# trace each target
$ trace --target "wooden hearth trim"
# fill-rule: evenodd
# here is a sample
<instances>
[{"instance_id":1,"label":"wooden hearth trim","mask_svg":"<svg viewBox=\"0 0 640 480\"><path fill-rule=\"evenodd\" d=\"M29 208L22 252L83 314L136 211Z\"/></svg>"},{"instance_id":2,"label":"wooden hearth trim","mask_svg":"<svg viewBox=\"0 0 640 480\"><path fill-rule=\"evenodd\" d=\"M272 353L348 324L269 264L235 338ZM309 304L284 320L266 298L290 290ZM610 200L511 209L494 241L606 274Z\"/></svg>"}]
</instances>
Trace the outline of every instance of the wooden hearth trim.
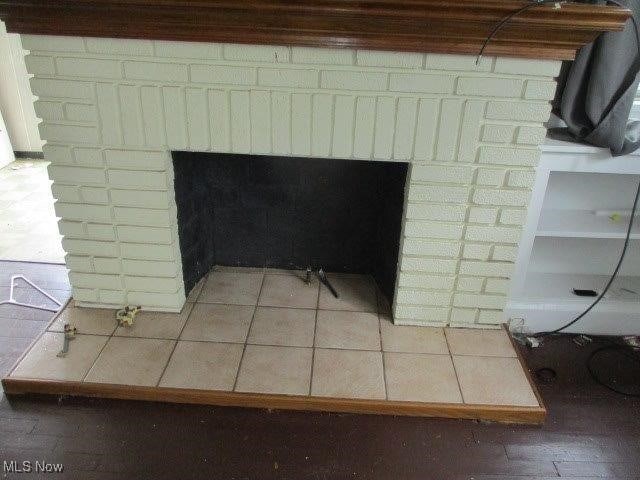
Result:
<instances>
[{"instance_id":1,"label":"wooden hearth trim","mask_svg":"<svg viewBox=\"0 0 640 480\"><path fill-rule=\"evenodd\" d=\"M521 0L213 0L206 1L188 0L0 0L0 18L6 22L8 31L30 34L36 34L266 44L464 54L476 54L492 28L508 15L527 3ZM485 54L561 60L573 58L577 49L596 38L601 32L621 30L630 15L629 10L615 6L566 3L557 9L552 5L536 6L513 18L488 45Z\"/></svg>"}]
</instances>

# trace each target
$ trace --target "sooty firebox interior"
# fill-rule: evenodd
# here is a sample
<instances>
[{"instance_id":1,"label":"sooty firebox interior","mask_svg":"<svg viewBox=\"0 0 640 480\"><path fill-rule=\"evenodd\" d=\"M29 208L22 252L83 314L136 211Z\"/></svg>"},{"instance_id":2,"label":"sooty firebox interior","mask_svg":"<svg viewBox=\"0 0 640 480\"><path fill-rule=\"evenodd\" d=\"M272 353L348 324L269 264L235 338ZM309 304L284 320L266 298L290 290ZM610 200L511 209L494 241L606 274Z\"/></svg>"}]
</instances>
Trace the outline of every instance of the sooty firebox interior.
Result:
<instances>
[{"instance_id":1,"label":"sooty firebox interior","mask_svg":"<svg viewBox=\"0 0 640 480\"><path fill-rule=\"evenodd\" d=\"M322 268L328 272L371 274L390 302L394 293L404 198L404 190L408 164L403 163L184 152L173 152L177 212L184 281L186 293L215 265L295 269Z\"/></svg>"}]
</instances>

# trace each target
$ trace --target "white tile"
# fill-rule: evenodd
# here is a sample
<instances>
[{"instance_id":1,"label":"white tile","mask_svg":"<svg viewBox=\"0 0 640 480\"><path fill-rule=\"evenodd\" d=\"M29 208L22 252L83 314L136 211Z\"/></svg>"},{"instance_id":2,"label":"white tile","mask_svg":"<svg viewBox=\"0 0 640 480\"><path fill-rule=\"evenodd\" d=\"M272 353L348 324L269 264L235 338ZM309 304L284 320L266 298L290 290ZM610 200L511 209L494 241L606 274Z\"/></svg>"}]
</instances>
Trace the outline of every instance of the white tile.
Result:
<instances>
[{"instance_id":1,"label":"white tile","mask_svg":"<svg viewBox=\"0 0 640 480\"><path fill-rule=\"evenodd\" d=\"M132 326L119 326L114 333L115 336L151 338L172 339L177 339L181 332L193 307L192 303L186 303L181 313L166 313L160 312L142 311L136 315Z\"/></svg>"},{"instance_id":2,"label":"white tile","mask_svg":"<svg viewBox=\"0 0 640 480\"><path fill-rule=\"evenodd\" d=\"M517 357L516 353L506 331L502 329L489 330L456 328L447 328L445 331L450 350L453 355L467 355L484 356L507 357Z\"/></svg>"},{"instance_id":3,"label":"white tile","mask_svg":"<svg viewBox=\"0 0 640 480\"><path fill-rule=\"evenodd\" d=\"M78 307L75 306L75 302L71 301L68 305L51 325L48 330L53 331L60 332L64 331L64 325L67 324L77 328L79 334L102 335L111 335L117 327L117 321L115 317L115 310Z\"/></svg>"},{"instance_id":4,"label":"white tile","mask_svg":"<svg viewBox=\"0 0 640 480\"><path fill-rule=\"evenodd\" d=\"M233 388L243 350L243 344L179 341L172 355L166 370L161 379L159 386L168 387L231 391Z\"/></svg>"},{"instance_id":5,"label":"white tile","mask_svg":"<svg viewBox=\"0 0 640 480\"><path fill-rule=\"evenodd\" d=\"M85 379L86 382L106 383L111 384L150 386L156 385L168 361L176 341L169 340L115 337L111 337L93 366L89 371Z\"/></svg>"},{"instance_id":6,"label":"white tile","mask_svg":"<svg viewBox=\"0 0 640 480\"><path fill-rule=\"evenodd\" d=\"M108 339L106 336L78 335L70 341L69 352L65 357L56 357L63 345L64 335L61 333L45 332L21 361L11 375L13 377L46 379L53 380L81 381L96 359Z\"/></svg>"},{"instance_id":7,"label":"white tile","mask_svg":"<svg viewBox=\"0 0 640 480\"><path fill-rule=\"evenodd\" d=\"M256 305L262 282L263 275L259 273L231 272L223 271L215 271L210 273L206 281L198 298L198 302L211 303L218 303L240 305Z\"/></svg>"},{"instance_id":8,"label":"white tile","mask_svg":"<svg viewBox=\"0 0 640 480\"><path fill-rule=\"evenodd\" d=\"M335 298L324 285L320 286L319 308L325 310L340 310L370 312L377 312L377 307L376 288L372 278L368 276L347 276L327 274L329 281L340 297Z\"/></svg>"},{"instance_id":9,"label":"white tile","mask_svg":"<svg viewBox=\"0 0 640 480\"><path fill-rule=\"evenodd\" d=\"M317 347L362 350L380 350L380 340L378 315L374 313L341 311L318 310L315 344Z\"/></svg>"},{"instance_id":10,"label":"white tile","mask_svg":"<svg viewBox=\"0 0 640 480\"><path fill-rule=\"evenodd\" d=\"M253 317L254 307L250 306L211 304L196 304L193 309L181 335L181 340L211 341L240 343L244 343Z\"/></svg>"},{"instance_id":11,"label":"white tile","mask_svg":"<svg viewBox=\"0 0 640 480\"><path fill-rule=\"evenodd\" d=\"M448 354L449 352L443 329L434 327L410 326L393 325L387 316L382 316L380 320L381 333L382 337L382 350L390 352L419 353L440 354Z\"/></svg>"},{"instance_id":12,"label":"white tile","mask_svg":"<svg viewBox=\"0 0 640 480\"><path fill-rule=\"evenodd\" d=\"M311 309L263 307L257 307L251 327L247 343L254 344L308 347L313 347L316 311Z\"/></svg>"},{"instance_id":13,"label":"white tile","mask_svg":"<svg viewBox=\"0 0 640 480\"><path fill-rule=\"evenodd\" d=\"M294 274L288 275L265 275L258 304L262 306L302 308L316 308L318 299L318 282L316 278L313 278L308 286L304 281L304 275L299 276Z\"/></svg>"},{"instance_id":14,"label":"white tile","mask_svg":"<svg viewBox=\"0 0 640 480\"><path fill-rule=\"evenodd\" d=\"M354 398L385 399L385 391L382 356L381 352L346 350L338 350L315 348L311 395L339 398Z\"/></svg>"}]
</instances>

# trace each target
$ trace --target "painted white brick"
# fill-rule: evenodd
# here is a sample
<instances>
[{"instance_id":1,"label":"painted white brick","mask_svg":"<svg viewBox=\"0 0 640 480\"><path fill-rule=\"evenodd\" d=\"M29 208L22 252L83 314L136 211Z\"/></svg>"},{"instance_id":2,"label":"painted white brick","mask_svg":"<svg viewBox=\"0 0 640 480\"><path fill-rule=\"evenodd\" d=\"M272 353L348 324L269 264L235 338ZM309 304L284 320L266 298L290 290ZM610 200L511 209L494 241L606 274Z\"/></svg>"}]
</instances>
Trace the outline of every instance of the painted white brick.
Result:
<instances>
[{"instance_id":1,"label":"painted white brick","mask_svg":"<svg viewBox=\"0 0 640 480\"><path fill-rule=\"evenodd\" d=\"M486 281L485 292L489 293L500 294L507 294L510 286L510 281L506 279L500 279L488 278Z\"/></svg>"},{"instance_id":2,"label":"painted white brick","mask_svg":"<svg viewBox=\"0 0 640 480\"><path fill-rule=\"evenodd\" d=\"M296 155L311 155L311 142L312 130L311 125L312 113L311 96L303 94L292 94L291 101L292 112L291 116L292 130L292 153Z\"/></svg>"},{"instance_id":3,"label":"painted white brick","mask_svg":"<svg viewBox=\"0 0 640 480\"><path fill-rule=\"evenodd\" d=\"M288 47L266 45L262 46L254 45L245 45L225 44L223 47L223 57L228 60L281 63L290 61L290 52Z\"/></svg>"},{"instance_id":4,"label":"painted white brick","mask_svg":"<svg viewBox=\"0 0 640 480\"><path fill-rule=\"evenodd\" d=\"M401 270L406 271L421 272L439 274L455 274L458 261L456 260L420 257L415 257L403 256L401 260Z\"/></svg>"},{"instance_id":5,"label":"painted white brick","mask_svg":"<svg viewBox=\"0 0 640 480\"><path fill-rule=\"evenodd\" d=\"M522 75L541 76L556 77L559 73L562 62L553 60L537 60L515 58L497 57L495 63L493 71L499 73Z\"/></svg>"},{"instance_id":6,"label":"painted white brick","mask_svg":"<svg viewBox=\"0 0 640 480\"><path fill-rule=\"evenodd\" d=\"M463 249L463 258L469 260L488 260L490 256L491 252L491 245L483 244L473 244L465 243Z\"/></svg>"},{"instance_id":7,"label":"painted white brick","mask_svg":"<svg viewBox=\"0 0 640 480\"><path fill-rule=\"evenodd\" d=\"M169 194L165 191L149 191L121 190L114 189L110 191L111 196L111 200L114 205L151 208L168 208L170 204L169 201Z\"/></svg>"},{"instance_id":8,"label":"painted white brick","mask_svg":"<svg viewBox=\"0 0 640 480\"><path fill-rule=\"evenodd\" d=\"M52 193L54 198L61 201L71 203L82 203L82 199L80 195L80 191L79 187L59 184L53 184L51 187Z\"/></svg>"},{"instance_id":9,"label":"painted white brick","mask_svg":"<svg viewBox=\"0 0 640 480\"><path fill-rule=\"evenodd\" d=\"M142 292L127 292L127 304L140 305L144 308L146 307L163 308L171 309L177 311L181 309L184 303L185 299L184 291L181 290L175 293L164 293Z\"/></svg>"},{"instance_id":10,"label":"painted white brick","mask_svg":"<svg viewBox=\"0 0 640 480\"><path fill-rule=\"evenodd\" d=\"M85 220L103 222L111 221L110 207L102 205L69 204L59 201L55 203L54 208L57 216L67 219L76 220Z\"/></svg>"},{"instance_id":11,"label":"painted white brick","mask_svg":"<svg viewBox=\"0 0 640 480\"><path fill-rule=\"evenodd\" d=\"M169 160L169 154L164 152L142 151L128 150L130 151L118 150L105 150L105 158L108 166L117 169L145 170L152 171L163 171L167 168ZM132 173L132 175L144 175L140 172L138 173Z\"/></svg>"},{"instance_id":12,"label":"painted white brick","mask_svg":"<svg viewBox=\"0 0 640 480\"><path fill-rule=\"evenodd\" d=\"M536 102L510 101L490 101L487 107L486 118L494 120L506 120L536 122L546 122L549 118L551 111L551 105L547 102Z\"/></svg>"},{"instance_id":13,"label":"painted white brick","mask_svg":"<svg viewBox=\"0 0 640 480\"><path fill-rule=\"evenodd\" d=\"M113 169L108 171L108 180L110 185L114 187L127 188L148 188L165 189L167 186L167 175L163 172L140 172L136 176L136 173L128 170L115 170Z\"/></svg>"},{"instance_id":14,"label":"painted white brick","mask_svg":"<svg viewBox=\"0 0 640 480\"><path fill-rule=\"evenodd\" d=\"M171 226L175 216L168 210L141 208L113 207L115 220L120 224L139 226L143 226L166 227Z\"/></svg>"},{"instance_id":15,"label":"painted white brick","mask_svg":"<svg viewBox=\"0 0 640 480\"><path fill-rule=\"evenodd\" d=\"M78 165L90 167L103 167L104 163L102 154L101 150L92 148L80 148L76 147L78 148L74 148L74 155L75 161Z\"/></svg>"},{"instance_id":16,"label":"painted white brick","mask_svg":"<svg viewBox=\"0 0 640 480\"><path fill-rule=\"evenodd\" d=\"M477 142L480 135L481 124L486 106L486 102L479 100L466 100L464 104L463 117L462 124L460 130L460 134L457 159L455 158L458 162L475 163L478 151Z\"/></svg>"},{"instance_id":17,"label":"painted white brick","mask_svg":"<svg viewBox=\"0 0 640 480\"><path fill-rule=\"evenodd\" d=\"M120 245L122 258L147 260L170 261L174 260L174 250L172 245L156 245L146 244L124 243Z\"/></svg>"},{"instance_id":18,"label":"painted white brick","mask_svg":"<svg viewBox=\"0 0 640 480\"><path fill-rule=\"evenodd\" d=\"M78 144L87 143L96 144L98 140L98 131L96 127L83 126L77 125L67 125L48 123L42 122L38 126L41 138L53 142L68 142Z\"/></svg>"},{"instance_id":19,"label":"painted white brick","mask_svg":"<svg viewBox=\"0 0 640 480\"><path fill-rule=\"evenodd\" d=\"M361 158L368 159L372 157L374 140L376 98L372 97L358 97L356 101L355 126L353 153L356 158Z\"/></svg>"},{"instance_id":20,"label":"painted white brick","mask_svg":"<svg viewBox=\"0 0 640 480\"><path fill-rule=\"evenodd\" d=\"M91 83L62 80L39 78L35 77L30 80L31 89L34 94L42 98L51 97L70 99L92 99L94 95Z\"/></svg>"},{"instance_id":21,"label":"painted white brick","mask_svg":"<svg viewBox=\"0 0 640 480\"><path fill-rule=\"evenodd\" d=\"M85 230L82 222L78 222L65 220L59 220L58 223L58 228L61 234L70 237L85 237Z\"/></svg>"},{"instance_id":22,"label":"painted white brick","mask_svg":"<svg viewBox=\"0 0 640 480\"><path fill-rule=\"evenodd\" d=\"M73 287L72 292L72 296L76 302L98 302L98 291L94 289L87 289L83 288Z\"/></svg>"},{"instance_id":23,"label":"painted white brick","mask_svg":"<svg viewBox=\"0 0 640 480\"><path fill-rule=\"evenodd\" d=\"M64 115L63 104L59 102L41 101L39 100L34 102L34 109L37 117L43 120L48 121L61 121L64 119Z\"/></svg>"},{"instance_id":24,"label":"painted white brick","mask_svg":"<svg viewBox=\"0 0 640 480\"><path fill-rule=\"evenodd\" d=\"M386 97L379 97L376 106L375 134L374 139L374 158L379 159L391 159L393 148L393 141L395 130L395 110L396 104L394 98Z\"/></svg>"},{"instance_id":25,"label":"painted white brick","mask_svg":"<svg viewBox=\"0 0 640 480\"><path fill-rule=\"evenodd\" d=\"M405 305L419 305L442 306L449 306L452 294L447 292L428 291L418 290L412 290L401 288L399 288L396 294L397 296L396 301Z\"/></svg>"},{"instance_id":26,"label":"painted white brick","mask_svg":"<svg viewBox=\"0 0 640 480\"><path fill-rule=\"evenodd\" d=\"M96 271L101 273L108 274L117 274L121 273L121 260L116 258L94 257L93 262ZM104 288L110 288L108 287L101 287Z\"/></svg>"},{"instance_id":27,"label":"painted white brick","mask_svg":"<svg viewBox=\"0 0 640 480\"><path fill-rule=\"evenodd\" d=\"M483 278L475 277L459 277L456 287L456 291L471 292L480 292L483 286L484 280Z\"/></svg>"},{"instance_id":28,"label":"painted white brick","mask_svg":"<svg viewBox=\"0 0 640 480\"><path fill-rule=\"evenodd\" d=\"M410 320L412 324L421 324L433 326L439 326L443 325L447 322L449 314L449 308L428 307L422 306L397 305L394 311L394 317L397 319L405 319Z\"/></svg>"},{"instance_id":29,"label":"painted white brick","mask_svg":"<svg viewBox=\"0 0 640 480\"><path fill-rule=\"evenodd\" d=\"M271 111L271 103L270 92L266 91L250 91L250 112L252 128L251 129L251 151L255 153L261 153L263 154L271 152L271 120L272 116ZM258 126L261 128L255 128L252 126Z\"/></svg>"},{"instance_id":30,"label":"painted white brick","mask_svg":"<svg viewBox=\"0 0 640 480\"><path fill-rule=\"evenodd\" d=\"M118 79L122 77L120 62L113 60L90 59L82 58L56 58L56 64L57 70L60 75L94 78Z\"/></svg>"},{"instance_id":31,"label":"painted white brick","mask_svg":"<svg viewBox=\"0 0 640 480\"><path fill-rule=\"evenodd\" d=\"M395 160L409 160L412 158L413 150L415 127L416 115L418 103L417 99L409 98L399 98L397 103L395 132L394 139L393 156Z\"/></svg>"},{"instance_id":32,"label":"painted white brick","mask_svg":"<svg viewBox=\"0 0 640 480\"><path fill-rule=\"evenodd\" d=\"M411 178L412 182L454 183L465 184L471 183L473 176L475 170L471 167L461 167L446 165L413 165Z\"/></svg>"},{"instance_id":33,"label":"painted white brick","mask_svg":"<svg viewBox=\"0 0 640 480\"><path fill-rule=\"evenodd\" d=\"M472 309L452 308L451 313L450 321L452 325L467 325L475 323L477 315L477 309Z\"/></svg>"},{"instance_id":34,"label":"painted white brick","mask_svg":"<svg viewBox=\"0 0 640 480\"><path fill-rule=\"evenodd\" d=\"M542 126L520 126L517 130L516 138L516 142L520 144L533 145L540 145L544 141L546 134L546 128Z\"/></svg>"},{"instance_id":35,"label":"painted white brick","mask_svg":"<svg viewBox=\"0 0 640 480\"><path fill-rule=\"evenodd\" d=\"M466 230L465 236L465 240L507 243L516 243L519 241L521 234L521 229L515 228L493 226L481 226L469 225Z\"/></svg>"},{"instance_id":36,"label":"painted white brick","mask_svg":"<svg viewBox=\"0 0 640 480\"><path fill-rule=\"evenodd\" d=\"M89 273L94 271L93 266L91 261L91 257L85 256L65 255L65 263L68 269L72 271L79 272Z\"/></svg>"},{"instance_id":37,"label":"painted white brick","mask_svg":"<svg viewBox=\"0 0 640 480\"><path fill-rule=\"evenodd\" d=\"M421 68L424 61L424 54L416 53L389 52L377 51L357 50L356 55L356 63L363 66L386 67L411 68Z\"/></svg>"},{"instance_id":38,"label":"painted white brick","mask_svg":"<svg viewBox=\"0 0 640 480\"><path fill-rule=\"evenodd\" d=\"M405 238L402 245L402 254L424 256L432 256L458 258L460 250L460 242L440 242L430 239Z\"/></svg>"},{"instance_id":39,"label":"painted white brick","mask_svg":"<svg viewBox=\"0 0 640 480\"><path fill-rule=\"evenodd\" d=\"M482 140L486 142L495 143L512 143L516 127L511 125L494 125L488 124L483 126L482 133Z\"/></svg>"},{"instance_id":40,"label":"painted white brick","mask_svg":"<svg viewBox=\"0 0 640 480\"><path fill-rule=\"evenodd\" d=\"M531 188L535 181L535 175L536 175L534 170L511 170L508 176L507 185L511 187Z\"/></svg>"},{"instance_id":41,"label":"painted white brick","mask_svg":"<svg viewBox=\"0 0 640 480\"><path fill-rule=\"evenodd\" d=\"M379 91L386 90L387 84L387 74L378 72L358 71L329 71L321 71L321 87L327 89L352 90L377 90Z\"/></svg>"},{"instance_id":42,"label":"painted white brick","mask_svg":"<svg viewBox=\"0 0 640 480\"><path fill-rule=\"evenodd\" d=\"M399 272L398 279L398 286L401 287L426 289L443 290L452 290L454 286L455 276L432 275L419 273Z\"/></svg>"},{"instance_id":43,"label":"painted white brick","mask_svg":"<svg viewBox=\"0 0 640 480\"><path fill-rule=\"evenodd\" d=\"M469 188L467 187L435 185L427 185L411 184L409 188L409 200L420 202L429 201L433 202L456 203L466 203L469 198Z\"/></svg>"},{"instance_id":44,"label":"painted white brick","mask_svg":"<svg viewBox=\"0 0 640 480\"><path fill-rule=\"evenodd\" d=\"M261 68L258 71L258 84L265 86L279 86L286 87L309 88L316 88L318 85L319 72L315 70Z\"/></svg>"},{"instance_id":45,"label":"painted white brick","mask_svg":"<svg viewBox=\"0 0 640 480\"><path fill-rule=\"evenodd\" d=\"M37 35L21 34L20 36L23 48L27 50L36 51L72 52L84 52L85 50L83 39L79 37L65 36L57 36Z\"/></svg>"},{"instance_id":46,"label":"painted white brick","mask_svg":"<svg viewBox=\"0 0 640 480\"><path fill-rule=\"evenodd\" d=\"M473 195L473 202L480 205L527 206L530 195L530 191L526 190L513 190L477 188Z\"/></svg>"},{"instance_id":47,"label":"painted white brick","mask_svg":"<svg viewBox=\"0 0 640 480\"><path fill-rule=\"evenodd\" d=\"M492 260L502 261L506 261L515 262L517 255L517 247L513 246L496 245L491 256Z\"/></svg>"},{"instance_id":48,"label":"painted white brick","mask_svg":"<svg viewBox=\"0 0 640 480\"><path fill-rule=\"evenodd\" d=\"M522 92L523 85L523 81L518 79L494 78L464 77L458 78L456 93L460 95L477 96L506 97L520 97Z\"/></svg>"},{"instance_id":49,"label":"painted white brick","mask_svg":"<svg viewBox=\"0 0 640 480\"><path fill-rule=\"evenodd\" d=\"M495 325L504 323L506 320L503 310L482 310L479 312L478 323L483 324L495 324Z\"/></svg>"},{"instance_id":50,"label":"painted white brick","mask_svg":"<svg viewBox=\"0 0 640 480\"><path fill-rule=\"evenodd\" d=\"M348 65L352 65L354 61L355 52L351 50L341 49L332 49L305 47L291 47L291 59L293 63L308 64Z\"/></svg>"},{"instance_id":51,"label":"painted white brick","mask_svg":"<svg viewBox=\"0 0 640 480\"><path fill-rule=\"evenodd\" d=\"M507 171L503 169L478 168L475 182L477 185L488 186L499 186L503 185L505 177Z\"/></svg>"},{"instance_id":52,"label":"painted white brick","mask_svg":"<svg viewBox=\"0 0 640 480\"><path fill-rule=\"evenodd\" d=\"M116 227L118 239L123 242L138 243L170 244L172 240L171 228L163 228L119 225Z\"/></svg>"},{"instance_id":53,"label":"painted white brick","mask_svg":"<svg viewBox=\"0 0 640 480\"><path fill-rule=\"evenodd\" d=\"M527 99L534 99L547 100L554 97L555 92L558 84L554 81L549 81L527 80L525 88L524 97Z\"/></svg>"},{"instance_id":54,"label":"painted white brick","mask_svg":"<svg viewBox=\"0 0 640 480\"><path fill-rule=\"evenodd\" d=\"M429 93L434 94L439 93L444 94L453 92L453 85L455 80L455 76L439 75L407 74L393 73L390 76L389 90L397 92L406 92Z\"/></svg>"},{"instance_id":55,"label":"painted white brick","mask_svg":"<svg viewBox=\"0 0 640 480\"><path fill-rule=\"evenodd\" d=\"M191 81L196 83L219 84L244 85L255 85L257 80L257 70L252 67L224 66L208 65L192 65L190 68Z\"/></svg>"},{"instance_id":56,"label":"painted white brick","mask_svg":"<svg viewBox=\"0 0 640 480\"><path fill-rule=\"evenodd\" d=\"M466 212L466 205L456 205L450 204L446 205L440 204L421 204L411 203L407 205L406 212L406 217L409 219L424 220L431 220L457 222L462 222L465 220Z\"/></svg>"},{"instance_id":57,"label":"painted white brick","mask_svg":"<svg viewBox=\"0 0 640 480\"><path fill-rule=\"evenodd\" d=\"M129 290L145 292L170 293L176 292L179 288L179 284L176 278L148 277L142 277L124 276L125 287Z\"/></svg>"},{"instance_id":58,"label":"painted white brick","mask_svg":"<svg viewBox=\"0 0 640 480\"><path fill-rule=\"evenodd\" d=\"M143 40L130 41L125 39L107 38L87 38L85 39L87 51L97 53L102 53L111 55L122 54L120 55L139 56L149 56L153 55L153 41Z\"/></svg>"},{"instance_id":59,"label":"painted white brick","mask_svg":"<svg viewBox=\"0 0 640 480\"><path fill-rule=\"evenodd\" d=\"M506 297L497 295L482 295L463 293L465 294L455 294L453 302L454 306L459 307L481 308L494 309L503 309L506 303Z\"/></svg>"},{"instance_id":60,"label":"painted white brick","mask_svg":"<svg viewBox=\"0 0 640 480\"><path fill-rule=\"evenodd\" d=\"M108 305L115 305L117 308L128 303L126 300L126 295L124 291L112 291L101 289L98 293L100 303Z\"/></svg>"},{"instance_id":61,"label":"painted white brick","mask_svg":"<svg viewBox=\"0 0 640 480\"><path fill-rule=\"evenodd\" d=\"M435 157L436 161L449 162L456 160L456 156L458 143L460 121L463 114L464 101L460 99L443 99L440 103L440 119L438 129L438 133L435 145L436 152Z\"/></svg>"},{"instance_id":62,"label":"painted white brick","mask_svg":"<svg viewBox=\"0 0 640 480\"><path fill-rule=\"evenodd\" d=\"M44 144L42 148L44 155L46 160L54 164L64 164L68 165L73 164L73 156L71 148L66 146L62 146L50 144Z\"/></svg>"},{"instance_id":63,"label":"painted white brick","mask_svg":"<svg viewBox=\"0 0 640 480\"><path fill-rule=\"evenodd\" d=\"M438 124L438 116L439 102L435 99L429 99L421 98L419 101L416 131L416 136L414 148L414 160L430 160L434 157L435 137Z\"/></svg>"},{"instance_id":64,"label":"painted white brick","mask_svg":"<svg viewBox=\"0 0 640 480\"><path fill-rule=\"evenodd\" d=\"M213 43L195 42L169 41L154 41L154 51L156 56L161 57L172 57L196 59L208 59L210 60L222 58L222 45Z\"/></svg>"},{"instance_id":65,"label":"painted white brick","mask_svg":"<svg viewBox=\"0 0 640 480\"><path fill-rule=\"evenodd\" d=\"M490 277L503 277L508 278L511 276L514 267L512 263L494 262L488 262L464 260L460 262L459 274L464 275L472 275Z\"/></svg>"},{"instance_id":66,"label":"painted white brick","mask_svg":"<svg viewBox=\"0 0 640 480\"><path fill-rule=\"evenodd\" d=\"M177 82L187 82L187 69L186 65L167 63L145 62L124 62L124 69L125 77L129 79Z\"/></svg>"},{"instance_id":67,"label":"painted white brick","mask_svg":"<svg viewBox=\"0 0 640 480\"><path fill-rule=\"evenodd\" d=\"M335 97L332 141L332 155L342 158L347 158L351 157L353 150L353 139L355 103L355 97L340 95ZM308 154L308 147L305 142L312 134L307 135L304 135L305 143L304 153ZM308 109L305 101L305 118L308 118ZM309 132L311 129L311 125L309 125Z\"/></svg>"},{"instance_id":68,"label":"painted white brick","mask_svg":"<svg viewBox=\"0 0 640 480\"><path fill-rule=\"evenodd\" d=\"M95 105L89 105L69 103L64 106L65 116L68 120L91 123L95 123L97 120L97 111Z\"/></svg>"},{"instance_id":69,"label":"painted white brick","mask_svg":"<svg viewBox=\"0 0 640 480\"><path fill-rule=\"evenodd\" d=\"M145 277L149 276L154 277L175 277L179 273L174 262L163 262L155 261L137 260L123 259L122 264L124 273L130 275L136 275L141 277Z\"/></svg>"},{"instance_id":70,"label":"painted white brick","mask_svg":"<svg viewBox=\"0 0 640 480\"><path fill-rule=\"evenodd\" d=\"M445 70L464 71L490 71L493 61L492 57L482 57L479 63L477 65L477 55L462 55L444 54L428 53L426 56L426 68L429 69Z\"/></svg>"},{"instance_id":71,"label":"painted white brick","mask_svg":"<svg viewBox=\"0 0 640 480\"><path fill-rule=\"evenodd\" d=\"M115 240L115 237L113 225L109 224L87 223L85 227L87 233L87 237L97 240L111 241Z\"/></svg>"},{"instance_id":72,"label":"painted white brick","mask_svg":"<svg viewBox=\"0 0 640 480\"><path fill-rule=\"evenodd\" d=\"M109 199L108 194L106 188L98 187L90 187L86 186L80 188L80 193L83 203L98 204L109 204Z\"/></svg>"},{"instance_id":73,"label":"painted white brick","mask_svg":"<svg viewBox=\"0 0 640 480\"><path fill-rule=\"evenodd\" d=\"M494 208L470 207L469 210L468 222L473 223L478 223L493 224L496 222L498 214L498 210Z\"/></svg>"},{"instance_id":74,"label":"painted white brick","mask_svg":"<svg viewBox=\"0 0 640 480\"><path fill-rule=\"evenodd\" d=\"M478 161L483 164L505 165L524 166L533 166L537 165L540 155L539 149L525 148L515 148L497 147L481 146Z\"/></svg>"},{"instance_id":75,"label":"painted white brick","mask_svg":"<svg viewBox=\"0 0 640 480\"><path fill-rule=\"evenodd\" d=\"M56 182L64 182L72 179L74 183L83 184L105 184L105 173L103 169L77 167L56 165L53 164L48 166L49 177Z\"/></svg>"},{"instance_id":76,"label":"painted white brick","mask_svg":"<svg viewBox=\"0 0 640 480\"><path fill-rule=\"evenodd\" d=\"M526 222L526 217L527 213L526 210L503 209L500 214L500 223L504 224L513 225L524 225Z\"/></svg>"},{"instance_id":77,"label":"painted white brick","mask_svg":"<svg viewBox=\"0 0 640 480\"><path fill-rule=\"evenodd\" d=\"M424 221L418 221L410 220L405 223L404 232L407 237L416 237L442 239L449 239L456 240L461 238L464 227L463 223L451 223Z\"/></svg>"},{"instance_id":78,"label":"painted white brick","mask_svg":"<svg viewBox=\"0 0 640 480\"><path fill-rule=\"evenodd\" d=\"M103 242L88 240L65 238L63 238L62 243L63 248L67 253L79 255L102 255L116 257L118 254L117 244L110 242Z\"/></svg>"},{"instance_id":79,"label":"painted white brick","mask_svg":"<svg viewBox=\"0 0 640 480\"><path fill-rule=\"evenodd\" d=\"M25 62L28 73L33 74L53 75L55 71L54 61L52 57L32 55L26 55L25 58Z\"/></svg>"}]
</instances>

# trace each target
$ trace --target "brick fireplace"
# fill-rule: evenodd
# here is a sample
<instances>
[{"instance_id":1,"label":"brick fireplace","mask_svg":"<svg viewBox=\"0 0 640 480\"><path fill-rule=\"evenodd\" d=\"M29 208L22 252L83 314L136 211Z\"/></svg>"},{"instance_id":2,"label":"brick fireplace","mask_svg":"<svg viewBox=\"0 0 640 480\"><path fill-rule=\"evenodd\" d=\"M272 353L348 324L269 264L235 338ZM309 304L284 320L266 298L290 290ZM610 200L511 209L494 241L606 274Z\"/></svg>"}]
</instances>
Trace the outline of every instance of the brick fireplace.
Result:
<instances>
[{"instance_id":1,"label":"brick fireplace","mask_svg":"<svg viewBox=\"0 0 640 480\"><path fill-rule=\"evenodd\" d=\"M294 47L32 35L22 35L33 92L40 97L36 104L49 167L74 299L80 306L109 307L138 304L149 310L180 311L186 299L179 240L172 157L173 151L206 152L406 163L408 167L392 314L396 323L422 325L494 326L504 320L502 315L538 156L538 146L543 140L560 61L485 57L476 65L476 56Z\"/></svg>"}]
</instances>

